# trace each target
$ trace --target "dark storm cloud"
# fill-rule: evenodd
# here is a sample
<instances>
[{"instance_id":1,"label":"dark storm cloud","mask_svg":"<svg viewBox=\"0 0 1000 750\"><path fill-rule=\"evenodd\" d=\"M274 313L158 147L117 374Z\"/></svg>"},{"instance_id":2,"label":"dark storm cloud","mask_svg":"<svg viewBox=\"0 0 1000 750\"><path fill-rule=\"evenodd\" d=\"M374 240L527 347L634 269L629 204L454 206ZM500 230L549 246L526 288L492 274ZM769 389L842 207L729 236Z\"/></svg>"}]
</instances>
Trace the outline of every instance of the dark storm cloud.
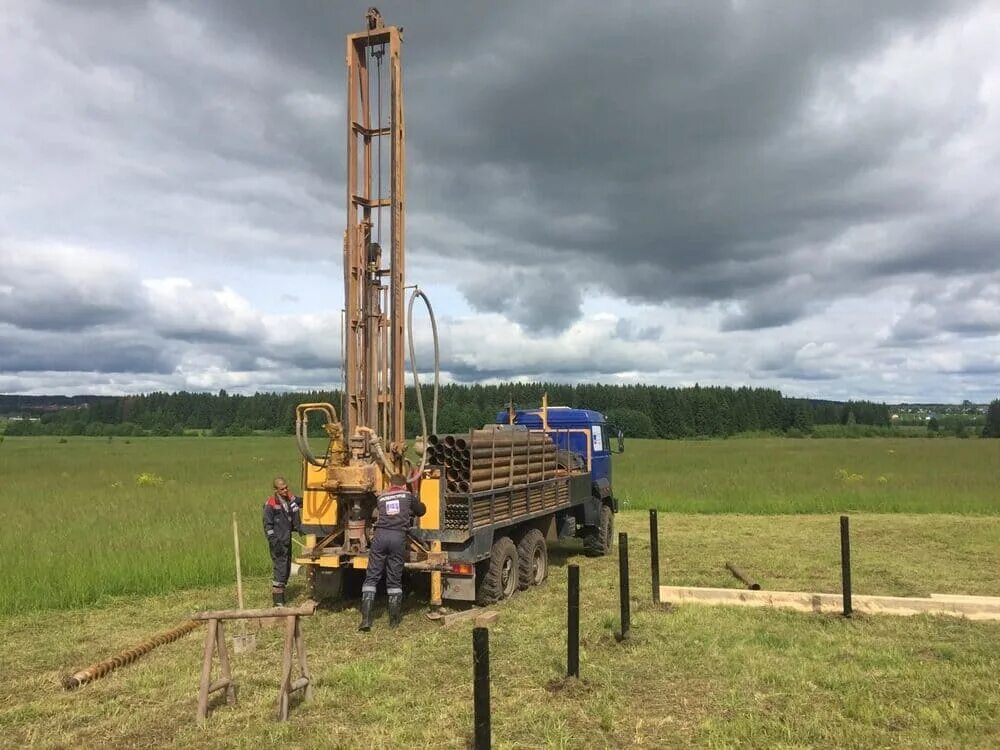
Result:
<instances>
[{"instance_id":1,"label":"dark storm cloud","mask_svg":"<svg viewBox=\"0 0 1000 750\"><path fill-rule=\"evenodd\" d=\"M862 371L909 344L990 343L999 333L1000 296L988 278L997 269L1000 144L992 57L963 44L987 3L909 1L775 4L733 0L690 3L379 2L387 22L403 24L408 142L408 246L415 266L438 269L474 310L521 344L496 358L484 329L445 358L454 378L474 380L548 374L566 379L663 372L667 365L654 348L686 334L663 324L675 313L700 313L699 330L670 361L713 362L709 375L740 380L752 372L792 381ZM276 321L222 289L223 284L256 299L264 275L287 270L338 283L344 188L343 34L360 29L365 5L312 0L285 5L262 0L151 2L17 3L0 26L0 88L17 106L0 109L0 326L0 373L47 366L117 372L177 373L212 388L214 373L240 369L266 384L329 382L338 321L307 331L305 318ZM876 297L890 285L918 290L878 321L880 341L845 345L855 359L830 364L838 352L803 350L806 340L836 340L843 322L831 318L802 334L833 304ZM60 242L135 260L127 271L70 252L33 250ZM798 343L761 356L750 351L759 328ZM595 313L617 316L595 340L581 341ZM334 309L340 302L294 291L305 309ZM192 280L192 290L141 283L167 277ZM34 333L55 352L31 353ZM526 351L539 336L553 345L544 351ZM209 261L223 267L211 279L203 269ZM118 341L132 335L134 352Z\"/></svg>"},{"instance_id":2,"label":"dark storm cloud","mask_svg":"<svg viewBox=\"0 0 1000 750\"><path fill-rule=\"evenodd\" d=\"M103 373L146 373L165 374L174 371L172 356L154 336L145 335L138 331L91 331L85 335L56 331L24 331L0 324L0 347L2 370L7 372L88 371Z\"/></svg>"}]
</instances>

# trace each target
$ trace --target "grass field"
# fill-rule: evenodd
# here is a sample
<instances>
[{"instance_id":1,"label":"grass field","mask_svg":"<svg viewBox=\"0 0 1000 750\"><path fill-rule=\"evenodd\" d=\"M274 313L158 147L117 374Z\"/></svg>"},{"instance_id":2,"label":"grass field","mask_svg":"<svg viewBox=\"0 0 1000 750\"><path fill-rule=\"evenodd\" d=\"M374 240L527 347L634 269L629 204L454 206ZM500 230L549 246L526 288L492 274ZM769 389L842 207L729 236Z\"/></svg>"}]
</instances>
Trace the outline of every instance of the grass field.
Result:
<instances>
[{"instance_id":1,"label":"grass field","mask_svg":"<svg viewBox=\"0 0 1000 750\"><path fill-rule=\"evenodd\" d=\"M7 438L0 446L0 544L5 560L4 585L0 587L0 613L90 605L110 596L161 592L228 581L232 576L230 513L238 512L246 570L264 573L269 564L260 526L260 508L274 474L283 473L297 486L299 460L292 439L262 438L149 438L132 440L88 438ZM654 507L676 512L769 514L849 511L999 514L1000 441L943 439L802 440L763 439L700 441L629 441L626 453L615 458L615 488L626 509ZM73 549L71 563L64 550Z\"/></svg>"},{"instance_id":2,"label":"grass field","mask_svg":"<svg viewBox=\"0 0 1000 750\"><path fill-rule=\"evenodd\" d=\"M645 513L620 514L618 526L630 532L634 633L629 643L617 645L616 558L584 559L577 543L553 552L551 576L543 587L524 592L498 608L501 618L491 630L494 748L836 747L991 748L1000 744L999 623L975 623L941 617L861 617L849 622L837 617L758 610L685 606L664 614L649 604L647 527ZM225 747L466 747L472 728L470 623L442 629L422 618L420 602L410 601L402 629L390 634L381 611L372 634L358 634L354 607L327 609L305 623L305 639L316 688L312 703L295 705L287 725L273 723L281 645L278 630L262 631L256 653L233 657L241 697L237 707L220 707L201 728L194 721L201 649L201 632L157 650L139 662L70 694L59 688L60 676L176 623L197 609L233 606L231 585L108 601L99 608L8 617L3 623L5 648L0 651L0 721L6 746ZM837 520L835 516L661 515L666 583L732 586L722 561L736 559L770 588L836 591L839 585ZM1000 561L1000 518L865 514L853 520L855 591L887 594L994 593ZM581 682L564 682L566 562L579 562L582 570ZM248 580L249 605L264 606L268 590L265 577Z\"/></svg>"},{"instance_id":3,"label":"grass field","mask_svg":"<svg viewBox=\"0 0 1000 750\"><path fill-rule=\"evenodd\" d=\"M292 722L273 723L280 644L278 631L262 631L256 654L234 657L241 703L219 709L202 728L194 725L201 637L191 636L72 694L61 691L59 677L174 625L195 610L234 606L230 516L239 513L249 606L266 605L268 567L258 512L275 472L296 478L298 461L292 441L273 438L82 439L7 439L0 446L0 538L4 575L0 604L4 648L0 650L0 746L231 747L465 747L471 734L470 624L443 630L424 619L414 598L401 632L387 632L383 613L369 637L355 632L357 613L351 604L324 610L306 624L306 642L317 689L314 702L293 707ZM993 747L1000 746L999 625L925 616L840 618L771 611L685 606L666 614L649 604L647 516L626 510L617 521L631 535L634 638L621 646L612 637L617 624L616 558L584 559L577 543L553 551L550 581L500 606L501 620L491 631L495 748L741 747ZM852 510L855 592L906 595L937 593L1000 594L1000 498L996 494L1000 440L772 440L685 442L630 441L626 455L616 458L616 489L629 508L660 507L665 584L735 586L722 564L734 559L771 589L839 591L837 511ZM582 681L563 682L566 562L583 566ZM292 593L306 596L297 579Z\"/></svg>"}]
</instances>

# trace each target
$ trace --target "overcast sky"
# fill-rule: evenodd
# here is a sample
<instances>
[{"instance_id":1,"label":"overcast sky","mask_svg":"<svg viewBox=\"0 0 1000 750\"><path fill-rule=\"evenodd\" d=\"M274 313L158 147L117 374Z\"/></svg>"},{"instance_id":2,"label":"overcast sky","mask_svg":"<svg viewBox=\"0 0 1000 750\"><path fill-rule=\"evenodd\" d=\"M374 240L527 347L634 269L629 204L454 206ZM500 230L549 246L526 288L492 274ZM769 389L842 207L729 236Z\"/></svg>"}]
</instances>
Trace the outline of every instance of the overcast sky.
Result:
<instances>
[{"instance_id":1,"label":"overcast sky","mask_svg":"<svg viewBox=\"0 0 1000 750\"><path fill-rule=\"evenodd\" d=\"M553 379L572 382L767 385L793 395L920 401L988 400L1000 396L1000 2L965 2L501 2L379 2L387 23L405 26L404 65L408 135L408 278L431 295L441 326L444 369L451 380ZM242 392L338 385L345 189L343 36L361 29L365 3L317 1L57 2L2 0L0 21L0 393L119 393L185 389ZM428 337L423 326L416 339L428 363Z\"/></svg>"}]
</instances>

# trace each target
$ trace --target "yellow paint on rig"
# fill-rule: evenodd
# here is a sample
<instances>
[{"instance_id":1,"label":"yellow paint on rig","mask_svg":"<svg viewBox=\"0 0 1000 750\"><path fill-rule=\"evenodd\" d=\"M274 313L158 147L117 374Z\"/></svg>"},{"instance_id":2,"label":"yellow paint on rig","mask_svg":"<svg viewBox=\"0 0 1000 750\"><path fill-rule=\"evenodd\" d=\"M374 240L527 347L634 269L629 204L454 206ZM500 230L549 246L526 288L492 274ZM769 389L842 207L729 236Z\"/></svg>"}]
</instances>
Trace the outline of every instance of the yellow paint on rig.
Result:
<instances>
[{"instance_id":1,"label":"yellow paint on rig","mask_svg":"<svg viewBox=\"0 0 1000 750\"><path fill-rule=\"evenodd\" d=\"M301 566L313 566L321 568L337 568L341 567L340 561L338 556L321 556L315 559L308 557L299 557L294 559L295 563Z\"/></svg>"},{"instance_id":2,"label":"yellow paint on rig","mask_svg":"<svg viewBox=\"0 0 1000 750\"><path fill-rule=\"evenodd\" d=\"M441 481L440 476L421 479L419 492L420 500L426 507L426 512L419 520L420 529L441 529Z\"/></svg>"},{"instance_id":3,"label":"yellow paint on rig","mask_svg":"<svg viewBox=\"0 0 1000 750\"><path fill-rule=\"evenodd\" d=\"M358 569L367 569L368 565L368 555L357 555L352 557L350 561L353 568Z\"/></svg>"},{"instance_id":4,"label":"yellow paint on rig","mask_svg":"<svg viewBox=\"0 0 1000 750\"><path fill-rule=\"evenodd\" d=\"M326 468L316 467L304 461L303 503L302 516L302 522L306 525L315 525L334 526L337 522L337 504L334 498L323 485L326 479Z\"/></svg>"},{"instance_id":5,"label":"yellow paint on rig","mask_svg":"<svg viewBox=\"0 0 1000 750\"><path fill-rule=\"evenodd\" d=\"M440 571L431 571L430 602L431 606L441 606L443 599L442 580ZM430 546L431 553L440 553L442 549L442 545L440 541L433 541Z\"/></svg>"},{"instance_id":6,"label":"yellow paint on rig","mask_svg":"<svg viewBox=\"0 0 1000 750\"><path fill-rule=\"evenodd\" d=\"M441 523L442 487L440 473L436 471L421 480L419 493L421 502L426 506L426 514L419 519L420 529L441 529ZM442 586L441 573L437 571L431 572L430 602L431 606L440 606L442 602ZM442 546L440 541L435 541L430 543L430 552L440 553Z\"/></svg>"}]
</instances>

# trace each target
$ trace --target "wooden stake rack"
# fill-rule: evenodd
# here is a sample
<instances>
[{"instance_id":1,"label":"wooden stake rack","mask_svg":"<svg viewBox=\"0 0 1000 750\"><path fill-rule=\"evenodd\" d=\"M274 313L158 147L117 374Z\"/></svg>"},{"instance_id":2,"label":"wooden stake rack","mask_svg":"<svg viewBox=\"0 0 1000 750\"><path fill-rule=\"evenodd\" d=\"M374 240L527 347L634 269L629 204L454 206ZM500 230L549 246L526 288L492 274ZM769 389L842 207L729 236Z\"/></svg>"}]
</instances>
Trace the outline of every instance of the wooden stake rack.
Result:
<instances>
[{"instance_id":1,"label":"wooden stake rack","mask_svg":"<svg viewBox=\"0 0 1000 750\"><path fill-rule=\"evenodd\" d=\"M226 620L240 620L262 618L285 618L285 637L277 715L279 721L287 720L290 695L295 691L304 690L303 696L306 701L312 699L312 689L299 618L314 615L316 602L309 602L297 608L277 608L246 610L224 610L194 613L191 619L207 621L207 625L198 702L197 719L200 723L207 718L209 695L225 689L227 705L235 705L237 685L232 678L228 652L225 641L224 624ZM212 680L213 661L217 653L221 675L217 680ZM293 651L298 662L301 675L293 680Z\"/></svg>"}]
</instances>

